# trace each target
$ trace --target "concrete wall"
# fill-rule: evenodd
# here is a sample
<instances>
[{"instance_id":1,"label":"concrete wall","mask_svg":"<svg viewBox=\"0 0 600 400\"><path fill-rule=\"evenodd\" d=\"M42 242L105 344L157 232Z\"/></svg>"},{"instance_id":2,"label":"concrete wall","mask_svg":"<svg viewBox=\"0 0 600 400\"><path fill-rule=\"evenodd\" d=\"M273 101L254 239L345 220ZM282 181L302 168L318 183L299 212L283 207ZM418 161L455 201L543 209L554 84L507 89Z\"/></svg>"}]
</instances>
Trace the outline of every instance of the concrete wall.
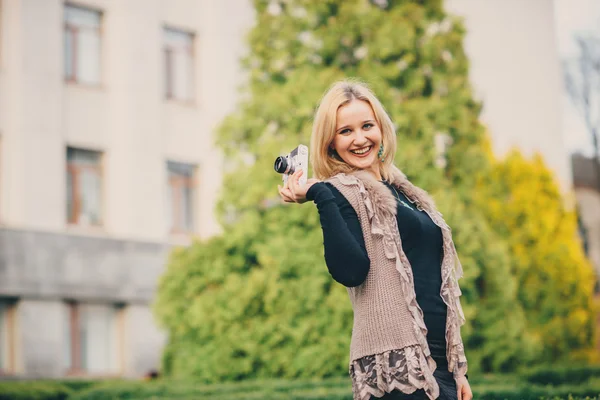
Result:
<instances>
[{"instance_id":1,"label":"concrete wall","mask_svg":"<svg viewBox=\"0 0 600 400\"><path fill-rule=\"evenodd\" d=\"M594 265L597 277L600 278L600 193L594 189L582 187L575 190L577 201L579 208L580 215L587 233L588 247L589 245L588 251L590 259Z\"/></svg>"},{"instance_id":2,"label":"concrete wall","mask_svg":"<svg viewBox=\"0 0 600 400\"><path fill-rule=\"evenodd\" d=\"M569 157L565 149L562 128L562 111L563 83L554 25L553 0L446 0L445 4L448 11L463 18L468 32L464 44L470 60L470 76L478 99L482 100L484 106L482 119L489 129L496 153L501 155L516 146L527 155L539 150L566 190L571 189L572 175Z\"/></svg>"},{"instance_id":3,"label":"concrete wall","mask_svg":"<svg viewBox=\"0 0 600 400\"><path fill-rule=\"evenodd\" d=\"M160 366L160 362L162 354L162 349L166 341L166 336L162 333L156 330L156 326L151 311L147 306L135 304L130 304L125 311L125 331L124 344L125 374L130 375L139 376L144 374L153 369L158 370Z\"/></svg>"},{"instance_id":4,"label":"concrete wall","mask_svg":"<svg viewBox=\"0 0 600 400\"><path fill-rule=\"evenodd\" d=\"M167 245L53 233L18 230L0 229L0 296L48 298L63 298L77 300L96 300L120 302L136 302L149 303L153 297L158 278L163 270L168 250Z\"/></svg>"},{"instance_id":5,"label":"concrete wall","mask_svg":"<svg viewBox=\"0 0 600 400\"><path fill-rule=\"evenodd\" d=\"M66 372L64 356L68 343L66 339L69 326L68 309L64 300L73 300L83 304L125 305L114 322L124 328L119 330L115 350L121 359L119 369L124 376L140 377L150 370L160 368L160 358L166 335L156 327L149 305L154 296L158 278L163 269L168 247L162 244L137 242L53 233L0 229L0 298L18 298L16 309L16 340L10 345L15 347L16 361L13 372L26 377L60 377Z\"/></svg>"}]
</instances>

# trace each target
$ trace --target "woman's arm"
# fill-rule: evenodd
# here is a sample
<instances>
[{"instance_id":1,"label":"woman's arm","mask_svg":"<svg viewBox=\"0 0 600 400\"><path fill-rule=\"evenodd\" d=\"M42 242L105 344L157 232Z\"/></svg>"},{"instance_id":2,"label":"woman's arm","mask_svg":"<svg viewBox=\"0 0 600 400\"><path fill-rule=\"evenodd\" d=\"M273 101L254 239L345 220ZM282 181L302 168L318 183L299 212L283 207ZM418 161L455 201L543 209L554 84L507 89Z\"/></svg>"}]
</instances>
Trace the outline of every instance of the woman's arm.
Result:
<instances>
[{"instance_id":1,"label":"woman's arm","mask_svg":"<svg viewBox=\"0 0 600 400\"><path fill-rule=\"evenodd\" d=\"M330 273L336 281L348 287L354 287L363 283L369 271L370 261L365 247L363 235L359 220L355 211L345 197L336 189L331 184L320 182L312 185L306 194L306 199L314 201L318 209L323 232L325 260Z\"/></svg>"}]
</instances>

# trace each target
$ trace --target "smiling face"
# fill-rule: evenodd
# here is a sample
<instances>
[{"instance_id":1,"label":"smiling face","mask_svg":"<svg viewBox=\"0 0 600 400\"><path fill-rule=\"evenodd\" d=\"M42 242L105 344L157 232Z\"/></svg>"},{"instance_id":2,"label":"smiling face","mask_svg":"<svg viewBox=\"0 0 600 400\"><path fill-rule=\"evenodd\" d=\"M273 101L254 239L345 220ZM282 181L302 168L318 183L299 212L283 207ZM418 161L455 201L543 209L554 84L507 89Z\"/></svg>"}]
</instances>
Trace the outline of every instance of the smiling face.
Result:
<instances>
[{"instance_id":1,"label":"smiling face","mask_svg":"<svg viewBox=\"0 0 600 400\"><path fill-rule=\"evenodd\" d=\"M331 144L331 148L335 150L341 159L347 164L355 168L371 172L377 179L381 179L379 167L380 162L378 158L379 147L382 142L382 136L381 129L376 119L371 105L365 101L355 99L343 105L338 108L336 118L336 129L334 138Z\"/></svg>"}]
</instances>

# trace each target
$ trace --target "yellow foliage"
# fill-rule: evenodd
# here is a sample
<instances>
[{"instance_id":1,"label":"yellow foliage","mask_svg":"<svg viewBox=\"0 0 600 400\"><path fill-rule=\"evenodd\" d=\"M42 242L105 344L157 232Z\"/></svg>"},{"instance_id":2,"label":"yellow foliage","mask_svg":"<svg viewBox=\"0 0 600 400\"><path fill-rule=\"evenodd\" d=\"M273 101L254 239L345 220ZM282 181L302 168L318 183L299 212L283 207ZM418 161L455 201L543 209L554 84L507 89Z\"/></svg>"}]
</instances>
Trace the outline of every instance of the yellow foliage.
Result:
<instances>
[{"instance_id":1,"label":"yellow foliage","mask_svg":"<svg viewBox=\"0 0 600 400\"><path fill-rule=\"evenodd\" d=\"M586 258L578 235L576 214L569 205L568 197L561 194L559 186L539 155L527 160L518 151L512 151L503 161L494 161L491 171L479 181L476 200L496 232L506 239L510 249L511 269L518 282L518 299L527 315L529 333L542 341L540 361L555 361L571 357L571 353L581 359L581 353L593 358L595 314L593 303L594 274L591 264Z\"/></svg>"}]
</instances>

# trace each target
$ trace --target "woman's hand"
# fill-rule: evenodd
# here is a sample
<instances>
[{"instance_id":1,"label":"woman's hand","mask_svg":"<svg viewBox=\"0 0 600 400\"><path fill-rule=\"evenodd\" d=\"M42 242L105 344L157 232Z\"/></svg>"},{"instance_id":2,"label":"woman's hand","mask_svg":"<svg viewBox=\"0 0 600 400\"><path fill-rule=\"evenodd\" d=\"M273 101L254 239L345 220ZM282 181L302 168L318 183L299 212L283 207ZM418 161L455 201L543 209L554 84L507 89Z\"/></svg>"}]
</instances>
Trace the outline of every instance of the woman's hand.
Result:
<instances>
[{"instance_id":1,"label":"woman's hand","mask_svg":"<svg viewBox=\"0 0 600 400\"><path fill-rule=\"evenodd\" d=\"M471 400L473 397L469 382L465 376L463 376L456 380L456 381L458 396L458 400Z\"/></svg>"},{"instance_id":2,"label":"woman's hand","mask_svg":"<svg viewBox=\"0 0 600 400\"><path fill-rule=\"evenodd\" d=\"M278 190L284 202L291 203L297 203L301 204L307 201L306 194L310 187L315 183L320 181L316 179L308 179L306 185L300 185L299 180L304 171L300 170L295 172L295 173L288 177L287 183L282 187L278 186Z\"/></svg>"}]
</instances>

